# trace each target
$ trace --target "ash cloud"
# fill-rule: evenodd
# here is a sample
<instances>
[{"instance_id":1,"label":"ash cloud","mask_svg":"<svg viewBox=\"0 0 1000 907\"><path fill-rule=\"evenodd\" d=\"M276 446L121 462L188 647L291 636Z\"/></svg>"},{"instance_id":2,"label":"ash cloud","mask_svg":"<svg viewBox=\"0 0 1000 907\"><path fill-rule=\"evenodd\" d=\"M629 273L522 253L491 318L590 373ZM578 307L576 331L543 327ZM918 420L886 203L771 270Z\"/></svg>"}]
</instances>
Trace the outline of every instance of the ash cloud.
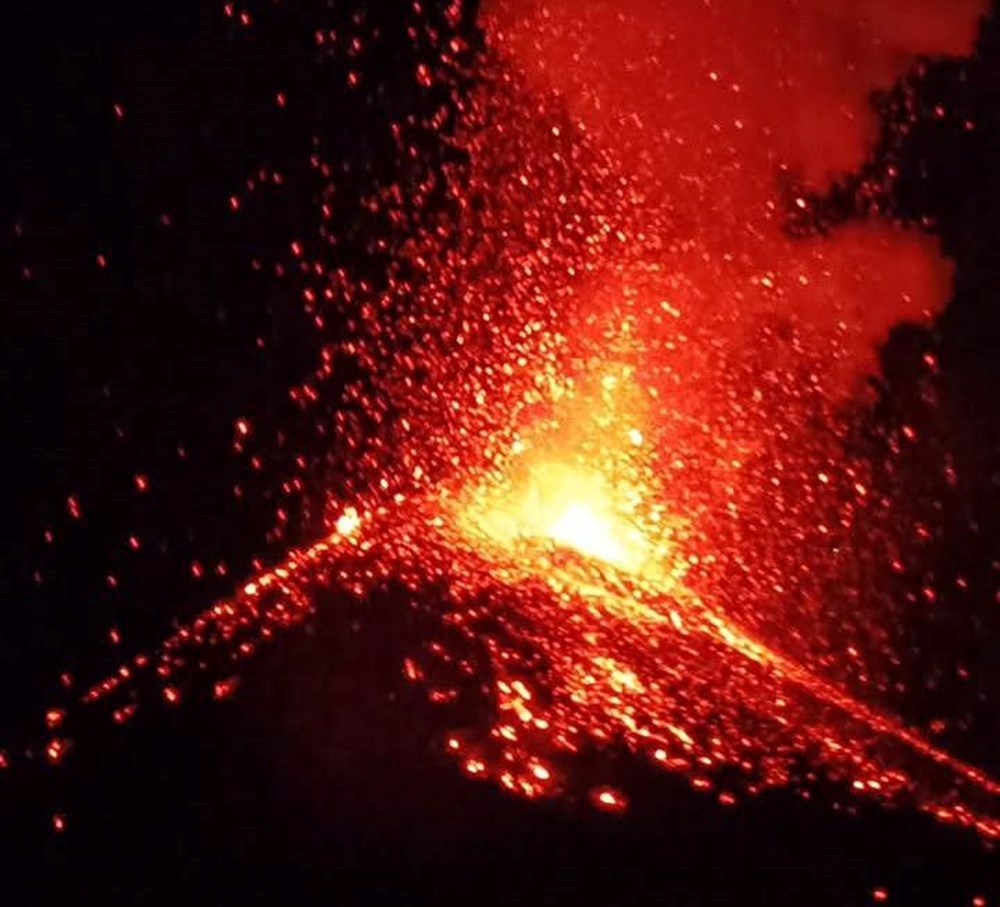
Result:
<instances>
[{"instance_id":1,"label":"ash cloud","mask_svg":"<svg viewBox=\"0 0 1000 907\"><path fill-rule=\"evenodd\" d=\"M951 268L934 239L877 220L850 225L827 237L795 241L783 232L784 213L777 188L782 173L820 188L861 165L876 135L877 123L869 101L873 91L890 87L921 55L964 54L972 49L984 0L772 0L763 3L740 0L492 0L484 9L490 43L526 74L536 89L556 91L595 141L613 150L622 167L639 185L650 211L667 212L675 242L695 245L701 252L689 280L704 291L688 302L699 320L719 320L737 298L743 324L730 332L734 349L747 335L746 324L766 319L789 321L816 346L831 348L825 380L831 392L851 392L861 376L877 368L875 353L891 326L902 321L927 322L943 309L950 294Z\"/></svg>"}]
</instances>

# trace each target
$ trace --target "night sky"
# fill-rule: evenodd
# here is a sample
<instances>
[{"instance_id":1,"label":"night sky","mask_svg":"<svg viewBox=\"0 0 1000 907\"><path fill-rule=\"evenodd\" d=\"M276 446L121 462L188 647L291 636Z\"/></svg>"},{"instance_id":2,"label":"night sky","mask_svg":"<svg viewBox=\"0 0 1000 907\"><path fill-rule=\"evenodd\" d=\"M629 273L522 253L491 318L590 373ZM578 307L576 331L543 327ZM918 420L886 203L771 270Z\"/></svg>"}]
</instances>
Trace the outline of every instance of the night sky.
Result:
<instances>
[{"instance_id":1,"label":"night sky","mask_svg":"<svg viewBox=\"0 0 1000 907\"><path fill-rule=\"evenodd\" d=\"M426 50L407 39L395 4L369 4L368 15L388 36L365 66L376 101L364 103L344 87L343 62L318 62L314 31L346 22L365 4L276 1L223 8L223 3L87 4L59 2L8 10L3 29L0 230L2 423L7 441L0 581L0 747L19 752L45 739L44 712L65 698L61 672L86 680L103 675L232 588L252 562L309 537L317 517L306 494L282 539L272 533L278 486L295 451L316 455L318 483L338 480L322 468L322 441L297 420L285 392L318 348L298 305L303 280L288 264L291 245L313 237L317 178L309 162L314 137L358 169L358 182L392 176L396 162L380 141L387 121L421 109L410 75ZM579 769L634 792L624 816L600 814L579 797L530 804L464 778L439 751L440 720L418 690L399 684L400 662L422 630L420 619L389 598L374 612L331 591L315 617L242 666L236 694L214 702L209 687L191 690L180 707L155 702L122 728L94 715L79 719L79 747L64 766L49 768L39 753L0 774L2 894L13 904L42 904L53 896L105 904L761 904L848 905L872 903L883 889L890 904L943 906L999 903L1000 859L974 835L913 812L819 794L807 802L785 789L746 799L731 810L613 749ZM821 232L878 204L909 224L937 230L956 264L955 297L934 330L898 329L882 353L883 375L855 443L878 447L879 425L931 422L967 480L962 506L942 514L944 541L930 554L939 573L964 572L975 586L964 622L930 614L908 628L915 642L943 639L978 664L988 688L1000 692L997 603L989 599L1000 545L1000 256L1000 10L984 23L975 60L930 62L916 89L916 120L906 135L890 128L908 97L901 89L880 99L884 136L864 170L815 203L815 217L789 229ZM968 754L1000 768L1000 700L984 704ZM377 275L381 261L360 248L364 212L346 202L342 253ZM933 415L928 413L920 362L932 351L942 372ZM895 478L931 501L935 484L915 459ZM873 198L871 183L891 164L902 174L892 198ZM233 455L234 434L242 418L254 420L248 449ZM945 688L933 702L914 703L914 719L941 708L952 694ZM473 9L457 27L476 45ZM288 437L281 450L264 444L280 427Z\"/></svg>"}]
</instances>

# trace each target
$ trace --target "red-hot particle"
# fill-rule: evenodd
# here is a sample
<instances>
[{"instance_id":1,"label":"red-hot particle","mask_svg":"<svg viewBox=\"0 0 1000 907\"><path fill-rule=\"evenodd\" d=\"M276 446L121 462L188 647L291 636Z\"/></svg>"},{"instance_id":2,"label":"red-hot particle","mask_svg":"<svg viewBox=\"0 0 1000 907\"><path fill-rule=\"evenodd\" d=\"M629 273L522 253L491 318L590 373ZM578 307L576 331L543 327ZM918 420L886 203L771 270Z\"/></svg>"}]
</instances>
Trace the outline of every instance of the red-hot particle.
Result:
<instances>
[{"instance_id":1,"label":"red-hot particle","mask_svg":"<svg viewBox=\"0 0 1000 907\"><path fill-rule=\"evenodd\" d=\"M46 727L51 730L55 729L61 725L66 715L65 709L57 708L47 710L45 716Z\"/></svg>"},{"instance_id":2,"label":"red-hot particle","mask_svg":"<svg viewBox=\"0 0 1000 907\"><path fill-rule=\"evenodd\" d=\"M599 810L610 813L621 814L627 809L628 801L622 792L614 788L605 786L596 788L590 794L591 803Z\"/></svg>"}]
</instances>

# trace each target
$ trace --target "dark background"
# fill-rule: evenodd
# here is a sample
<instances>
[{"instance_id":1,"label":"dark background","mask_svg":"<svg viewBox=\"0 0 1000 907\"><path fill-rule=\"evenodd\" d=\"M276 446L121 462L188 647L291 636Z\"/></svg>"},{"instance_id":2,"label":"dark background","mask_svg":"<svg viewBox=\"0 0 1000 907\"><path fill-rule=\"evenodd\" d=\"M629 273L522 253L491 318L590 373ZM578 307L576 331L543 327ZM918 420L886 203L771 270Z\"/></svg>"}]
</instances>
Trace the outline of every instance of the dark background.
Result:
<instances>
[{"instance_id":1,"label":"dark background","mask_svg":"<svg viewBox=\"0 0 1000 907\"><path fill-rule=\"evenodd\" d=\"M285 389L310 366L316 341L303 325L290 241L313 242L317 183L307 163L314 137L333 159L354 164L355 189L392 175L396 163L382 145L387 121L424 103L408 87L424 48L404 38L402 4L259 2L246 7L178 0L159 4L21 3L1 13L0 256L2 423L6 443L0 573L0 740L15 757L44 738L43 711L68 699L57 675L69 670L77 690L227 590L256 554L275 548L273 487L289 464L272 442L278 426L291 426ZM894 904L969 905L976 894L998 903L1000 859L972 836L911 813L854 803L848 816L835 789L806 803L787 791L753 798L730 810L612 752L600 772L630 792L634 807L622 818L603 816L573 799L531 806L464 779L437 749L443 720L400 682L400 660L419 631L390 600L366 609L331 597L308 628L288 634L247 667L235 699L217 704L195 691L180 710L150 702L124 729L99 719L75 728L79 750L59 769L20 757L0 778L0 879L11 903L44 903L53 894L108 904L492 903L865 904L883 887ZM874 450L901 421L918 424L934 442L895 467L892 478L926 500L940 539L926 557L937 576L968 575L970 591L913 628L917 670L936 671L936 651L995 675L997 519L1000 244L1000 16L986 22L977 61L939 62L880 102L889 126L914 105L917 120L905 134L890 128L865 171L817 204L816 230L881 209L939 232L958 265L956 297L935 333L899 330L884 353L885 377L865 429ZM320 27L350 28L358 11L384 35L360 61L322 60L313 33ZM997 753L995 702L976 726L978 751ZM243 416L255 421L247 452L233 455L234 423ZM962 481L947 487L934 467L946 450ZM366 74L365 92L345 91L344 74L353 65ZM941 373L929 395L922 356L936 353ZM902 173L891 194L879 190L889 163ZM80 501L82 520L67 515L70 494ZM55 813L66 814L65 833L51 829ZM149 492L137 493L135 475L149 476ZM260 473L247 464L254 452L266 461ZM194 559L208 576L191 577Z\"/></svg>"}]
</instances>

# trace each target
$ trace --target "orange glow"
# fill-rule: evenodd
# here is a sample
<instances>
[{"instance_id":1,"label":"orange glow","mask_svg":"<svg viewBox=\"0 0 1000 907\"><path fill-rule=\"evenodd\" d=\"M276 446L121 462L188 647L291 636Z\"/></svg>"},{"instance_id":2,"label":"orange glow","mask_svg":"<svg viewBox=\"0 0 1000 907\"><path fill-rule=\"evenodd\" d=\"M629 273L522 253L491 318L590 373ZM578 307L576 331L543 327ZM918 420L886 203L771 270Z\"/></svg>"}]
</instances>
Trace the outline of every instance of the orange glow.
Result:
<instances>
[{"instance_id":1,"label":"orange glow","mask_svg":"<svg viewBox=\"0 0 1000 907\"><path fill-rule=\"evenodd\" d=\"M493 495L484 512L468 516L490 538L509 547L522 540L543 540L570 549L630 572L640 572L653 556L655 547L630 516L623 494L595 470L553 462L544 462L529 469L524 484Z\"/></svg>"},{"instance_id":2,"label":"orange glow","mask_svg":"<svg viewBox=\"0 0 1000 907\"><path fill-rule=\"evenodd\" d=\"M348 506L336 520L335 524L336 532L340 535L346 537L353 536L360 526L361 522L360 517L356 509Z\"/></svg>"},{"instance_id":3,"label":"orange glow","mask_svg":"<svg viewBox=\"0 0 1000 907\"><path fill-rule=\"evenodd\" d=\"M451 509L457 524L474 544L480 539L522 559L535 558L533 569L545 572L544 551L573 551L585 560L600 562L627 573L662 578L679 573L674 558L675 536L685 521L670 513L656 477L653 451L644 434L649 404L632 365L604 362L598 379L566 382L566 386L553 389L551 407L546 418L536 420L516 436L506 456L496 458L493 468L477 483L460 490Z\"/></svg>"}]
</instances>

